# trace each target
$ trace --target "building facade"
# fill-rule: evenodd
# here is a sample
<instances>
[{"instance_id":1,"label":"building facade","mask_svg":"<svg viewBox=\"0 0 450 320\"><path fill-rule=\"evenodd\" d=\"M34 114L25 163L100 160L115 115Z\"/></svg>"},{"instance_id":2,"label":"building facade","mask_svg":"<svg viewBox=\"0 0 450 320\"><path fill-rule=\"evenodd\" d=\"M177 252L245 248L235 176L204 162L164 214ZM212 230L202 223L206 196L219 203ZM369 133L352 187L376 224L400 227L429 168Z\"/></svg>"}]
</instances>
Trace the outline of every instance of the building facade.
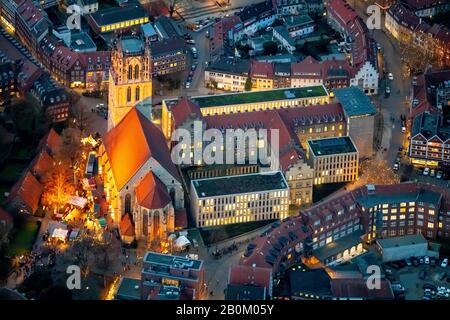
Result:
<instances>
[{"instance_id":1,"label":"building facade","mask_svg":"<svg viewBox=\"0 0 450 320\"><path fill-rule=\"evenodd\" d=\"M211 227L229 224L275 219L283 219L288 216L289 198L289 189L286 180L281 172L274 172L270 173L261 173L204 179L191 180L191 199L192 211L197 227Z\"/></svg>"},{"instance_id":2,"label":"building facade","mask_svg":"<svg viewBox=\"0 0 450 320\"><path fill-rule=\"evenodd\" d=\"M344 137L312 140L308 140L307 160L314 170L314 184L334 183L354 181L358 179L358 152L350 137L346 136Z\"/></svg>"},{"instance_id":3,"label":"building facade","mask_svg":"<svg viewBox=\"0 0 450 320\"><path fill-rule=\"evenodd\" d=\"M117 40L115 49L112 54L109 81L108 106L109 110L108 125L109 129L113 128L133 107L137 107L144 115L150 119L151 115L152 83L152 67L150 47L149 43L145 42L140 38L136 37L124 37Z\"/></svg>"}]
</instances>

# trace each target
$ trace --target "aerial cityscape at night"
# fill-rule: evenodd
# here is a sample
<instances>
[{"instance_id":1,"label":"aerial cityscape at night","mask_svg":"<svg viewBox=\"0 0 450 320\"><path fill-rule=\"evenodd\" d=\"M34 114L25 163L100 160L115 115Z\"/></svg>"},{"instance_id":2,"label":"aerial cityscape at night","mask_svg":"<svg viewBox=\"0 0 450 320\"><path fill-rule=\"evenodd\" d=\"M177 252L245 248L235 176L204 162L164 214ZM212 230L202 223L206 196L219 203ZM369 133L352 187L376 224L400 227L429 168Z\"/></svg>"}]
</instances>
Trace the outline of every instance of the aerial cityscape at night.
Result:
<instances>
[{"instance_id":1,"label":"aerial cityscape at night","mask_svg":"<svg viewBox=\"0 0 450 320\"><path fill-rule=\"evenodd\" d=\"M119 303L132 300L169 300L182 307L176 314L212 315L220 310L188 308L187 300L221 300L227 314L271 314L278 300L450 300L450 18L450 0L0 0L0 300L115 300ZM249 309L237 309L239 299L260 301Z\"/></svg>"}]
</instances>

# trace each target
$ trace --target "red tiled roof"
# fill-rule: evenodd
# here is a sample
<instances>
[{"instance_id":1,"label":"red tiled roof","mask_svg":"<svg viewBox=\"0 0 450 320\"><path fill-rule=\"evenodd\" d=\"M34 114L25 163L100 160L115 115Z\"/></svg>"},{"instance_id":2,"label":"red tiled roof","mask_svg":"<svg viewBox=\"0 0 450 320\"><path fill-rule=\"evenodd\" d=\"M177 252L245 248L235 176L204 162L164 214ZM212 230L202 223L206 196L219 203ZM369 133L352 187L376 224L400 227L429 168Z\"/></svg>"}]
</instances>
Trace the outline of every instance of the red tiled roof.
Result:
<instances>
[{"instance_id":1,"label":"red tiled roof","mask_svg":"<svg viewBox=\"0 0 450 320\"><path fill-rule=\"evenodd\" d=\"M43 176L53 165L54 160L53 159L48 153L46 150L41 150L39 154L35 157L31 165L31 171L33 174L38 176L42 178Z\"/></svg>"},{"instance_id":2,"label":"red tiled roof","mask_svg":"<svg viewBox=\"0 0 450 320\"><path fill-rule=\"evenodd\" d=\"M125 214L122 218L120 223L119 226L120 235L123 236L134 237L135 235L135 231L134 226L129 214Z\"/></svg>"},{"instance_id":3,"label":"red tiled roof","mask_svg":"<svg viewBox=\"0 0 450 320\"><path fill-rule=\"evenodd\" d=\"M39 144L38 149L41 150L44 148L52 155L56 153L62 142L61 138L52 127L49 132L42 138Z\"/></svg>"},{"instance_id":4,"label":"red tiled roof","mask_svg":"<svg viewBox=\"0 0 450 320\"><path fill-rule=\"evenodd\" d=\"M346 1L342 0L331 0L328 5L329 9L329 12L338 20L341 25L346 25L357 17L359 16L356 12Z\"/></svg>"},{"instance_id":5,"label":"red tiled roof","mask_svg":"<svg viewBox=\"0 0 450 320\"><path fill-rule=\"evenodd\" d=\"M175 228L178 229L183 229L187 228L188 224L187 218L187 214L186 209L182 208L175 210Z\"/></svg>"},{"instance_id":6,"label":"red tiled roof","mask_svg":"<svg viewBox=\"0 0 450 320\"><path fill-rule=\"evenodd\" d=\"M271 288L272 276L272 268L266 268L256 267L241 265L231 265L229 271L228 284L235 285L250 285L264 287L268 290Z\"/></svg>"},{"instance_id":7,"label":"red tiled roof","mask_svg":"<svg viewBox=\"0 0 450 320\"><path fill-rule=\"evenodd\" d=\"M171 159L171 156L164 136L160 129L135 108L132 108L118 124L106 134L103 140L106 151L108 155L111 167L117 188L121 190L136 173L150 158L154 158L164 168L178 181L181 180L177 169Z\"/></svg>"},{"instance_id":8,"label":"red tiled roof","mask_svg":"<svg viewBox=\"0 0 450 320\"><path fill-rule=\"evenodd\" d=\"M35 6L31 0L26 0L22 3L21 3L17 9L17 13L23 20L26 24L30 30L40 21L44 18L40 10Z\"/></svg>"},{"instance_id":9,"label":"red tiled roof","mask_svg":"<svg viewBox=\"0 0 450 320\"><path fill-rule=\"evenodd\" d=\"M43 187L35 177L28 171L20 180L18 180L12 188L9 196L7 200L9 203L18 197L31 209L33 213L37 210L39 203L40 198L43 191Z\"/></svg>"},{"instance_id":10,"label":"red tiled roof","mask_svg":"<svg viewBox=\"0 0 450 320\"><path fill-rule=\"evenodd\" d=\"M252 61L250 71L250 77L273 79L274 75L274 66L272 63L259 61Z\"/></svg>"},{"instance_id":11,"label":"red tiled roof","mask_svg":"<svg viewBox=\"0 0 450 320\"><path fill-rule=\"evenodd\" d=\"M293 63L291 66L291 74L293 78L299 77L300 78L322 78L322 68L320 63L316 60L310 56L309 56L305 58L305 59L298 63Z\"/></svg>"},{"instance_id":12,"label":"red tiled roof","mask_svg":"<svg viewBox=\"0 0 450 320\"><path fill-rule=\"evenodd\" d=\"M79 53L73 51L69 48L63 45L59 45L53 53L52 57L52 61L56 64L60 66L59 68L64 70L66 71L72 69L72 68L78 60L79 61L81 65L81 61Z\"/></svg>"},{"instance_id":13,"label":"red tiled roof","mask_svg":"<svg viewBox=\"0 0 450 320\"><path fill-rule=\"evenodd\" d=\"M177 128L182 125L184 121L185 121L190 117L201 119L202 115L199 107L197 104L186 98L183 98L178 101L172 109L172 115L174 119L175 127L176 128Z\"/></svg>"},{"instance_id":14,"label":"red tiled roof","mask_svg":"<svg viewBox=\"0 0 450 320\"><path fill-rule=\"evenodd\" d=\"M151 170L139 183L135 190L137 201L139 205L148 209L161 209L170 203L171 199L167 191L166 187L156 175L155 176Z\"/></svg>"}]
</instances>

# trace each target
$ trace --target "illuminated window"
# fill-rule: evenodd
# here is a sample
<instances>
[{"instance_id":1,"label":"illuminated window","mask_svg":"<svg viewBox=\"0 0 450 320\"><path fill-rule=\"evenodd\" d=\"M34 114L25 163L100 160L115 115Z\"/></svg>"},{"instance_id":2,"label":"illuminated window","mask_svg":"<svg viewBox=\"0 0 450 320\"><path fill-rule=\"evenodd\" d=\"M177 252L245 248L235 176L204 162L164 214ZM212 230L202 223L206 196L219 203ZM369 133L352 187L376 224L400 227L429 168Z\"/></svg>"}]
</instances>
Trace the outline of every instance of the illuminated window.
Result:
<instances>
[{"instance_id":1,"label":"illuminated window","mask_svg":"<svg viewBox=\"0 0 450 320\"><path fill-rule=\"evenodd\" d=\"M134 79L137 80L139 79L139 65L136 65L134 69L135 69L134 72Z\"/></svg>"},{"instance_id":2,"label":"illuminated window","mask_svg":"<svg viewBox=\"0 0 450 320\"><path fill-rule=\"evenodd\" d=\"M136 101L140 100L140 88L138 85L135 90L135 99Z\"/></svg>"},{"instance_id":3,"label":"illuminated window","mask_svg":"<svg viewBox=\"0 0 450 320\"><path fill-rule=\"evenodd\" d=\"M131 87L128 87L127 90L127 102L131 102Z\"/></svg>"}]
</instances>

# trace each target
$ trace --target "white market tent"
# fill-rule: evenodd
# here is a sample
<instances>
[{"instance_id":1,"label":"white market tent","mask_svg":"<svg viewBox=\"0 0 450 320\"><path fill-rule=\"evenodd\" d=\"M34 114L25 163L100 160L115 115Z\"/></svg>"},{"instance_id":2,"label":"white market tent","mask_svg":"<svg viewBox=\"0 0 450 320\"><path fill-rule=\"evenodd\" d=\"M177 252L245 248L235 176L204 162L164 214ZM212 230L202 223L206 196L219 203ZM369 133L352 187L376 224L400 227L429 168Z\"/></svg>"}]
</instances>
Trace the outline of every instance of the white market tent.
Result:
<instances>
[{"instance_id":1,"label":"white market tent","mask_svg":"<svg viewBox=\"0 0 450 320\"><path fill-rule=\"evenodd\" d=\"M76 206L80 208L85 208L83 207L87 204L88 200L85 198L77 196L71 196L68 201L69 204Z\"/></svg>"},{"instance_id":2,"label":"white market tent","mask_svg":"<svg viewBox=\"0 0 450 320\"><path fill-rule=\"evenodd\" d=\"M187 248L185 247L191 244L191 243L187 238L186 236L180 236L175 240L174 245L175 248L178 249L183 250L181 249Z\"/></svg>"},{"instance_id":3,"label":"white market tent","mask_svg":"<svg viewBox=\"0 0 450 320\"><path fill-rule=\"evenodd\" d=\"M73 241L74 240L76 239L79 233L79 229L73 229L70 234L69 236L69 240Z\"/></svg>"},{"instance_id":4,"label":"white market tent","mask_svg":"<svg viewBox=\"0 0 450 320\"><path fill-rule=\"evenodd\" d=\"M62 240L65 240L67 236L69 230L60 228L55 228L52 233L51 236L51 237L56 238L58 238Z\"/></svg>"}]
</instances>

